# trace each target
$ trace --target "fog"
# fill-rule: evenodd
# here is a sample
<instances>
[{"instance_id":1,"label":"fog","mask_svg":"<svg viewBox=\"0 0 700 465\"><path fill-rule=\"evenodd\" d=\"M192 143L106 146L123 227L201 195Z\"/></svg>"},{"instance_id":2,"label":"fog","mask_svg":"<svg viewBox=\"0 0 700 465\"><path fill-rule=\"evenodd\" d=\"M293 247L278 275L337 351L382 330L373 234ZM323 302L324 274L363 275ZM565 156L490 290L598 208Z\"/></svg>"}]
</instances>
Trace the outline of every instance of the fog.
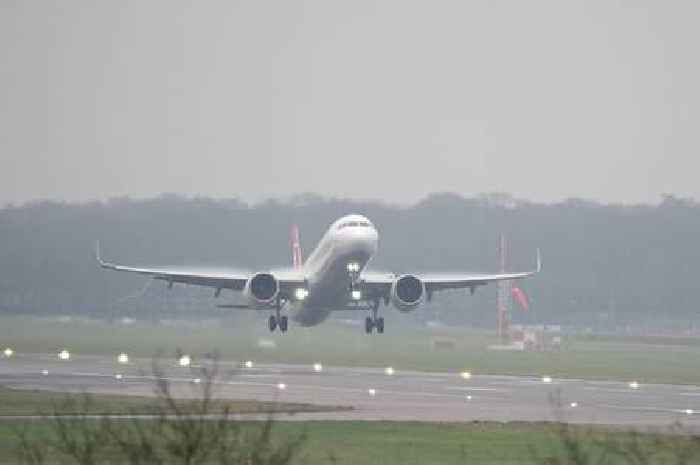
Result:
<instances>
[{"instance_id":1,"label":"fog","mask_svg":"<svg viewBox=\"0 0 700 465\"><path fill-rule=\"evenodd\" d=\"M700 33L695 23L700 7L696 2L535 1L531 2L305 1L277 2L184 1L61 2L9 0L0 4L0 204L46 199L81 201L127 195L141 199L165 192L259 201L304 192L411 204L431 192L451 191L464 195L504 191L533 201L550 202L573 197L625 203L658 202L662 193L698 197L699 64L695 56Z\"/></svg>"}]
</instances>

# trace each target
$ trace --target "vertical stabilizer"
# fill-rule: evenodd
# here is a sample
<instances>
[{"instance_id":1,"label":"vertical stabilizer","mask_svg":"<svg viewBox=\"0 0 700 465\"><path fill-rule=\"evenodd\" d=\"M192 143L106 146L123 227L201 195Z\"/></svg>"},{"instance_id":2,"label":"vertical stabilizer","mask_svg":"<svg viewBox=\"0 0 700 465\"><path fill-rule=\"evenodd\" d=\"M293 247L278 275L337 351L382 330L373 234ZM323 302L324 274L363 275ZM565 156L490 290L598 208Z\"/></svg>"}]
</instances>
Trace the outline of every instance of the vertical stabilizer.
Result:
<instances>
[{"instance_id":1,"label":"vertical stabilizer","mask_svg":"<svg viewBox=\"0 0 700 465\"><path fill-rule=\"evenodd\" d=\"M297 225L293 225L291 229L291 239L292 255L293 265L294 269L301 269L303 262L303 258L301 246L300 241L300 236L299 229Z\"/></svg>"}]
</instances>

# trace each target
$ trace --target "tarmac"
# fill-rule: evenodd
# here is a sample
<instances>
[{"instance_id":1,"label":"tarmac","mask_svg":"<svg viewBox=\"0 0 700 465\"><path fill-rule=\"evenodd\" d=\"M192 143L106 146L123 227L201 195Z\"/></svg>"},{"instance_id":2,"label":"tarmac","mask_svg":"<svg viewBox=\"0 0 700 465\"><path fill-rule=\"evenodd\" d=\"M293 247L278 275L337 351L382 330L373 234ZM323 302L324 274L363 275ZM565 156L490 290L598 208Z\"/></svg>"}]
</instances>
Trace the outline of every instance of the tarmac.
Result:
<instances>
[{"instance_id":1,"label":"tarmac","mask_svg":"<svg viewBox=\"0 0 700 465\"><path fill-rule=\"evenodd\" d=\"M308 420L369 420L453 422L494 421L502 422L559 421L582 424L610 425L638 429L661 429L678 422L690 431L700 431L700 387L688 385L650 384L611 381L550 378L546 376L527 377L484 375L476 373L449 373L404 371L397 367L371 368L268 364L221 361L215 384L215 396L223 398L308 403L327 406L353 407L342 411L295 414L281 419ZM117 357L91 356L73 356L63 361L55 354L25 354L0 358L0 384L10 388L131 395L152 395L154 387L153 365L151 360L131 360L125 364L119 363ZM160 377L168 378L177 396L197 396L206 382L194 359L188 367L179 366L178 360L160 360Z\"/></svg>"}]
</instances>

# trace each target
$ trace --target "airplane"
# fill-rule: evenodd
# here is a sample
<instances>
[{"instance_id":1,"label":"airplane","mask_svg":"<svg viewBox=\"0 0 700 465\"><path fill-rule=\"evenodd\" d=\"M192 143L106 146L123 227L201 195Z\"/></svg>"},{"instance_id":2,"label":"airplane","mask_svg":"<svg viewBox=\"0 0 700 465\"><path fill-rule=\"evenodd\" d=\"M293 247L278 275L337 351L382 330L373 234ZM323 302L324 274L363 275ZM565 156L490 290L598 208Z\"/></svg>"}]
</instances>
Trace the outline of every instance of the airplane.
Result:
<instances>
[{"instance_id":1,"label":"airplane","mask_svg":"<svg viewBox=\"0 0 700 465\"><path fill-rule=\"evenodd\" d=\"M377 252L379 236L376 228L367 217L356 214L341 217L331 225L306 261L303 260L298 227L292 226L291 237L293 268L253 272L221 270L170 268L145 268L125 266L105 261L101 257L99 241L96 245L96 259L103 269L141 274L167 282L170 289L176 283L212 287L217 298L223 289L242 292L247 303L240 305L219 305L220 308L267 310L273 312L268 321L268 330L286 332L289 324L289 316L302 327L315 326L327 319L333 310L361 310L369 313L365 320L365 332L370 335L374 330L381 335L385 331L384 318L377 315L381 302L387 307L391 304L401 312L410 312L426 301L431 301L434 292L450 289L469 289L472 295L477 287L493 282L528 278L541 271L542 264L538 248L536 268L530 271L509 273L430 273L400 274L366 271L367 265Z\"/></svg>"}]
</instances>

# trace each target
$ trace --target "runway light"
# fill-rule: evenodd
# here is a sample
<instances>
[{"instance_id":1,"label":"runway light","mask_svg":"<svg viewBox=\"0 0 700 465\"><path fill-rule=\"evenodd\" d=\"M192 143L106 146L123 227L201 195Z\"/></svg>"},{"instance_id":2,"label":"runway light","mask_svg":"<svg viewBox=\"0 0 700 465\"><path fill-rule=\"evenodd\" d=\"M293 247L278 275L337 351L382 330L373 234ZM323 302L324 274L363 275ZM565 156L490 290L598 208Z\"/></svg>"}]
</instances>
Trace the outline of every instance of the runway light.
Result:
<instances>
[{"instance_id":1,"label":"runway light","mask_svg":"<svg viewBox=\"0 0 700 465\"><path fill-rule=\"evenodd\" d=\"M373 397L376 396L376 390L374 388L370 388L369 390L368 388L368 392L369 396Z\"/></svg>"},{"instance_id":2,"label":"runway light","mask_svg":"<svg viewBox=\"0 0 700 465\"><path fill-rule=\"evenodd\" d=\"M195 384L199 384L201 383L201 379L199 378L195 378L191 381Z\"/></svg>"},{"instance_id":3,"label":"runway light","mask_svg":"<svg viewBox=\"0 0 700 465\"><path fill-rule=\"evenodd\" d=\"M254 366L253 361L249 360L248 360L244 362L245 369L246 368L252 368Z\"/></svg>"},{"instance_id":4,"label":"runway light","mask_svg":"<svg viewBox=\"0 0 700 465\"><path fill-rule=\"evenodd\" d=\"M297 288L295 291L295 296L296 300L302 301L303 300L308 296L308 290L304 288Z\"/></svg>"},{"instance_id":5,"label":"runway light","mask_svg":"<svg viewBox=\"0 0 700 465\"><path fill-rule=\"evenodd\" d=\"M287 386L285 383L279 383L277 386L278 390L282 391L286 390Z\"/></svg>"},{"instance_id":6,"label":"runway light","mask_svg":"<svg viewBox=\"0 0 700 465\"><path fill-rule=\"evenodd\" d=\"M120 355L119 353L117 360L119 364L128 364L129 362L129 356L125 353L121 353Z\"/></svg>"},{"instance_id":7,"label":"runway light","mask_svg":"<svg viewBox=\"0 0 700 465\"><path fill-rule=\"evenodd\" d=\"M640 386L638 382L637 381L633 381L629 383L629 387L632 389L636 390L639 389Z\"/></svg>"},{"instance_id":8,"label":"runway light","mask_svg":"<svg viewBox=\"0 0 700 465\"><path fill-rule=\"evenodd\" d=\"M61 360L66 361L70 360L70 358L71 356L69 351L64 349L58 353L58 358Z\"/></svg>"},{"instance_id":9,"label":"runway light","mask_svg":"<svg viewBox=\"0 0 700 465\"><path fill-rule=\"evenodd\" d=\"M695 413L693 409L686 409L685 412L686 415L693 415Z\"/></svg>"},{"instance_id":10,"label":"runway light","mask_svg":"<svg viewBox=\"0 0 700 465\"><path fill-rule=\"evenodd\" d=\"M41 371L41 374L45 376L47 376L49 374L48 370L45 369Z\"/></svg>"},{"instance_id":11,"label":"runway light","mask_svg":"<svg viewBox=\"0 0 700 465\"><path fill-rule=\"evenodd\" d=\"M9 358L13 356L14 352L11 348L6 348L3 353L6 358Z\"/></svg>"},{"instance_id":12,"label":"runway light","mask_svg":"<svg viewBox=\"0 0 700 465\"><path fill-rule=\"evenodd\" d=\"M123 379L123 375L121 373L117 373L115 376L116 381L117 380L121 380Z\"/></svg>"},{"instance_id":13,"label":"runway light","mask_svg":"<svg viewBox=\"0 0 700 465\"><path fill-rule=\"evenodd\" d=\"M543 376L542 378L542 382L547 384L552 383L552 378L549 376Z\"/></svg>"},{"instance_id":14,"label":"runway light","mask_svg":"<svg viewBox=\"0 0 700 465\"><path fill-rule=\"evenodd\" d=\"M386 367L384 371L386 375L390 376L394 375L395 371L394 371L393 367L389 366L390 367Z\"/></svg>"},{"instance_id":15,"label":"runway light","mask_svg":"<svg viewBox=\"0 0 700 465\"><path fill-rule=\"evenodd\" d=\"M181 367L189 367L191 363L191 357L188 355L182 355L179 360L178 362Z\"/></svg>"},{"instance_id":16,"label":"runway light","mask_svg":"<svg viewBox=\"0 0 700 465\"><path fill-rule=\"evenodd\" d=\"M575 408L578 407L578 403L576 402L571 402L570 405L571 408Z\"/></svg>"},{"instance_id":17,"label":"runway light","mask_svg":"<svg viewBox=\"0 0 700 465\"><path fill-rule=\"evenodd\" d=\"M362 298L362 294L361 291L357 290L353 290L351 293L351 295L352 299L356 301L361 299Z\"/></svg>"},{"instance_id":18,"label":"runway light","mask_svg":"<svg viewBox=\"0 0 700 465\"><path fill-rule=\"evenodd\" d=\"M468 371L463 371L460 375L462 378L466 380L471 379L472 374Z\"/></svg>"},{"instance_id":19,"label":"runway light","mask_svg":"<svg viewBox=\"0 0 700 465\"><path fill-rule=\"evenodd\" d=\"M323 368L322 364L320 363L315 363L313 366L313 370L318 373L322 372Z\"/></svg>"}]
</instances>

